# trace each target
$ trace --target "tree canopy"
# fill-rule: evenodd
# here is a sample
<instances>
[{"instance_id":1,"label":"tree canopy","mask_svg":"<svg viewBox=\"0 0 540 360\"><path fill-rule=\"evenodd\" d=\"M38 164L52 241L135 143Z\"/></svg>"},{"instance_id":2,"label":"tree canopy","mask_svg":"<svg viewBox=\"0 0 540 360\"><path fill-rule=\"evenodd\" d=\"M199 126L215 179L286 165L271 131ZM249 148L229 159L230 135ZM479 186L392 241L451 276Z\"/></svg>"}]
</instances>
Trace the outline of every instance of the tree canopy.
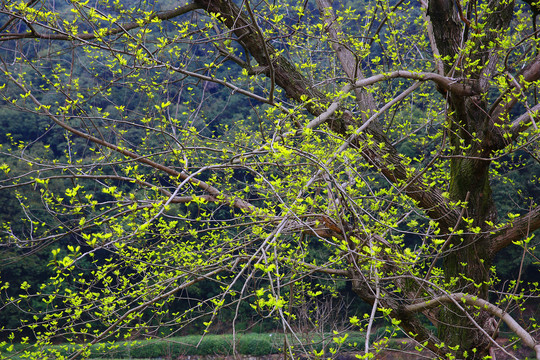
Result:
<instances>
[{"instance_id":1,"label":"tree canopy","mask_svg":"<svg viewBox=\"0 0 540 360\"><path fill-rule=\"evenodd\" d=\"M7 251L1 260L13 266L19 257L39 253L49 272L37 282L1 276L2 312L17 308L29 316L3 329L10 337L32 342L26 350L35 358L52 357L50 344L61 341L73 344L65 358L88 358L92 344L135 338L170 336L194 326L203 335L214 330L220 317L226 317L234 334L240 331L240 314L251 314L253 321L270 322L286 335L282 351L293 359L302 354L323 357L302 340L301 334L327 329L309 304L349 291L352 299L369 305L348 315L340 331L360 331L367 335L360 358L373 358L399 329L429 358L482 359L511 348L495 341L500 331L509 332L540 359L536 318L517 319L527 301L538 301L538 240L533 234L540 226L540 157L537 88L540 77L540 55L530 6L511 0L332 1L327 0L268 2L220 0L169 1L68 1L3 1L0 11L1 120L10 130L2 140L0 190L4 204L2 242ZM381 316L395 329L378 342L370 341L374 321ZM503 282L495 259L511 254L516 273Z\"/></svg>"}]
</instances>

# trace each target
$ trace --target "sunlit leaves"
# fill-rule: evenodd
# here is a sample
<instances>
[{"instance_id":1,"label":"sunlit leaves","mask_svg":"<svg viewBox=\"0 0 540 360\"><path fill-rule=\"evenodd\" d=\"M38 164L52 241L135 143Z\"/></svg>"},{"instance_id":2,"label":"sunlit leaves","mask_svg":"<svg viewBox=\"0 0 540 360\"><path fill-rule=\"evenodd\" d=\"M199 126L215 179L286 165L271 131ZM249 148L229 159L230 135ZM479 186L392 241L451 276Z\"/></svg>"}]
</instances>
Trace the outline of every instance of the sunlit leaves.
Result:
<instances>
[{"instance_id":1,"label":"sunlit leaves","mask_svg":"<svg viewBox=\"0 0 540 360\"><path fill-rule=\"evenodd\" d=\"M475 289L494 285L496 281L477 281L467 273L450 275L441 262L472 238L496 234L500 227L495 220L476 222L474 202L457 197L450 187L454 175L448 170L456 157L466 157L482 142L481 133L453 125L452 96L427 82L379 115L376 109L362 110L360 95L363 90L375 95L376 106L383 106L411 86L409 79L384 80L357 92L350 85L362 77L406 69L413 72L432 72L438 57L432 51L422 10L412 3L368 2L361 7L335 6L335 21L343 29L332 39L320 14L308 3L241 3L253 33L260 32L270 59L262 66L228 22L226 13L193 11L168 19L160 19L169 3L142 3L130 8L117 1L92 4L74 1L54 9L18 3L8 8L40 31L67 37L59 42L27 42L11 52L18 66L11 78L4 101L12 107L41 115L54 138L39 138L55 149L54 157L39 143L6 135L13 156L0 167L25 215L23 230L12 231L9 224L2 225L6 239L24 248L39 239L67 241L52 251L50 266L55 272L39 296L50 312L34 320L48 322L48 328L35 336L45 343L57 332L83 334L99 341L157 334L163 325L178 331L197 325L205 334L219 325L219 315L248 304L249 315L284 323L284 330L300 325L301 309L317 331L324 327L306 305L334 297L345 279L364 282L372 297L373 308L400 327L409 319L398 320L393 309L375 302L392 300L401 306L461 287ZM523 82L521 91L507 91L515 79L508 75L515 62L531 58L518 43L525 37L511 31L484 45L506 59L495 65L499 73L490 80L491 89L504 105L536 84ZM483 37L475 23L458 56L442 58L453 65L452 82L462 81L463 72L477 73L485 63L470 53ZM510 148L538 153L534 145L538 132L522 132L515 144L494 154L493 178L515 185L505 172L516 170L504 157ZM345 74L334 52L336 43L354 53L357 79ZM286 61L292 63L283 89L275 86L275 68ZM312 121L332 103L340 104L331 119L314 127ZM431 214L432 208L442 205L462 215L449 226L445 214ZM348 325L364 330L374 315L350 316ZM505 114L495 126L511 141L511 115ZM334 353L348 340L346 335L332 334L330 351ZM437 194L437 203L419 208L418 194ZM526 251L534 251L534 237L514 242ZM388 345L388 334L369 345L374 352ZM509 225L520 221L519 210L507 215ZM301 75L310 85L301 89L293 88ZM373 127L357 131L373 115ZM524 21L516 19L518 32L527 29ZM21 283L20 290L34 290L34 284ZM456 265L465 270L471 263L459 261ZM17 53L27 48L35 49L20 57ZM29 196L23 187L39 190ZM345 120L342 130L333 126Z\"/></svg>"}]
</instances>

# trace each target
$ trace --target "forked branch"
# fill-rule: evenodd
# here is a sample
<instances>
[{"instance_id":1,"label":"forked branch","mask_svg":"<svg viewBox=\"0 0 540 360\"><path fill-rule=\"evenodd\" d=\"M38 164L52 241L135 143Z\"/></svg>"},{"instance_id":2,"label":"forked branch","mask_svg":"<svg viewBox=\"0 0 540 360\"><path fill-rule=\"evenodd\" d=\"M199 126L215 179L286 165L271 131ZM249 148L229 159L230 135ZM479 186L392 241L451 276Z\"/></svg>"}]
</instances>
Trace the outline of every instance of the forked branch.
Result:
<instances>
[{"instance_id":1,"label":"forked branch","mask_svg":"<svg viewBox=\"0 0 540 360\"><path fill-rule=\"evenodd\" d=\"M534 350L536 354L536 358L540 360L540 344L531 336L529 332L519 325L510 315L500 308L483 299L464 293L455 293L441 296L428 301L405 306L405 310L414 313L420 312L432 308L437 307L444 303L464 302L466 304L479 308L488 312L492 315L498 317L505 322L510 329L522 340L525 345Z\"/></svg>"}]
</instances>

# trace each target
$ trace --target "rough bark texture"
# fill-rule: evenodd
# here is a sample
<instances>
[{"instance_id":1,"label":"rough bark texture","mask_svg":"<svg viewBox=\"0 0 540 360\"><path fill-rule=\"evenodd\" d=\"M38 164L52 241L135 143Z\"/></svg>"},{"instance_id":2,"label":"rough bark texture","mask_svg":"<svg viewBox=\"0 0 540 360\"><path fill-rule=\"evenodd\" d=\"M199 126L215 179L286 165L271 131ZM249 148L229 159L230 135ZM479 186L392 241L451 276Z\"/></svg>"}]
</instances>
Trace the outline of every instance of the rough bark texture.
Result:
<instances>
[{"instance_id":1,"label":"rough bark texture","mask_svg":"<svg viewBox=\"0 0 540 360\"><path fill-rule=\"evenodd\" d=\"M384 176L394 183L402 185L407 184L405 192L413 199L434 219L438 220L443 228L453 226L459 220L459 211L447 205L446 199L442 196L442 192L425 184L419 179L412 178L404 165L404 160L391 144L383 130L377 123L373 122L366 128L366 133L372 136L374 144L370 146L363 143L361 155L368 161L382 172ZM234 3L223 0L197 0L196 2L199 7L211 13L219 13L224 24L231 29L243 46L247 49L260 66L267 69L267 76L270 69L265 54L269 53L271 57L277 53L269 44L261 43L247 15L243 13ZM296 70L295 66L284 57L276 55L272 67L276 84L285 90L288 97L301 102L301 95L306 95L313 100L313 105L309 105L307 109L312 115L319 116L330 102L321 92L314 88L312 83ZM349 127L355 124L355 119L346 116L330 118L327 123L330 128L337 133L347 137ZM359 140L365 140L365 136L361 136Z\"/></svg>"},{"instance_id":2,"label":"rough bark texture","mask_svg":"<svg viewBox=\"0 0 540 360\"><path fill-rule=\"evenodd\" d=\"M453 156L451 164L450 200L467 202L464 217L473 220L472 225L484 231L489 228L487 222L496 222L496 208L493 200L489 177L491 149L485 149L485 140L492 129L486 99L488 86L487 79L492 75L497 59L492 48L485 46L507 28L512 16L513 2L499 1L491 2L489 6L492 11L481 21L486 24L485 33L475 38L473 50L466 54L460 53L460 41L467 35L462 33L466 26L461 22L452 0L431 0L428 12L433 23L435 39L442 55L454 60L446 63L445 70L455 72L477 83L477 88L484 90L483 94L465 98L450 93L450 142L453 147ZM489 252L491 237L487 235L471 234L463 221L461 226L466 235L452 238L452 250L444 259L445 276L447 281L457 280L454 291L468 293L487 300L488 293L487 284L490 278L489 270L493 255ZM461 357L466 352L470 358L479 359L487 355L489 351L490 341L475 325L485 328L490 322L490 315L485 311L477 313L475 319L476 325L455 306L451 305L441 311L438 330L440 339L451 346L460 345L458 353ZM482 66L467 66L478 60ZM477 289L473 284L480 285Z\"/></svg>"},{"instance_id":3,"label":"rough bark texture","mask_svg":"<svg viewBox=\"0 0 540 360\"><path fill-rule=\"evenodd\" d=\"M467 83L479 93L472 96L454 93L441 88L440 91L448 96L450 108L449 125L449 138L454 150L451 165L450 199L467 203L462 214L464 218L473 219L472 226L482 229L481 234L472 234L461 217L461 209L451 207L439 190L430 187L408 173L400 155L391 145L383 129L375 122L367 126L366 133L372 136L375 145L361 147L361 154L388 179L398 185L433 219L439 221L441 228L449 234L461 227L466 235L451 237L451 249L444 257L445 276L448 281L455 280L454 290L487 299L487 284L490 278L489 268L495 253L492 249L505 247L504 231L488 236L490 228L486 222L496 221L496 208L493 200L489 178L490 157L494 149L501 146L500 139L493 139L495 120L493 115L508 112L509 107L490 109L486 99L489 78L493 75L497 55L488 44L507 28L512 17L513 1L494 1L489 3L486 18L480 20L485 23L487 34L475 38L472 52L464 53L460 50L469 30L456 10L454 0L431 0L427 12L433 27L434 38L441 56L445 58L444 71L449 76L467 78ZM299 100L304 94L314 101L307 110L318 117L330 102L287 59L277 54L271 46L260 41L256 29L246 14L232 2L224 0L196 0L197 6L209 12L221 14L221 19L269 76L284 90L289 98ZM488 312L477 312L472 320L452 303L437 313L438 338L428 332L414 314L407 312L403 299L394 299L390 293L380 300L382 306L394 309L391 315L402 321L401 326L407 331L415 334L418 341L427 341L428 347L441 355L448 349L438 350L436 345L441 341L450 346L459 345L458 356L468 353L468 358L480 359L489 353L490 341L479 327L490 335L492 330L488 325L494 323ZM365 302L374 303L374 290L360 272L351 266L350 275L354 290ZM362 78L352 55L336 42L334 48L346 73L351 77ZM326 122L332 130L347 137L347 127L359 121L346 116L334 117ZM423 287L414 282L405 286L411 302ZM374 103L369 97L363 97L363 107L370 110ZM524 70L530 72L529 79L535 78L539 73L532 65ZM339 37L339 28L329 27L330 36ZM540 211L530 216L534 223L540 222ZM328 7L328 1L320 0L320 8ZM467 66L477 60L484 66ZM507 232L516 232L516 229L507 228ZM267 55L273 59L271 67ZM387 271L397 273L395 268Z\"/></svg>"},{"instance_id":4,"label":"rough bark texture","mask_svg":"<svg viewBox=\"0 0 540 360\"><path fill-rule=\"evenodd\" d=\"M447 57L454 60L459 51L461 35L463 26L454 8L454 4L452 0L433 0L429 2L427 13L432 23L437 47L442 57ZM444 61L444 72L448 74L453 65L453 61Z\"/></svg>"},{"instance_id":5,"label":"rough bark texture","mask_svg":"<svg viewBox=\"0 0 540 360\"><path fill-rule=\"evenodd\" d=\"M490 223L496 223L496 207L493 199L489 177L490 159L495 150L504 149L525 127L525 118L510 124L511 137L506 137L497 125L507 121L507 116L520 95L504 94L507 98L490 105L487 100L488 80L494 75L498 54L492 44L497 44L497 37L507 29L512 17L514 2L510 0L494 0L487 3L483 17L476 20L484 26L472 38L467 32L474 31L459 9L455 0L429 0L427 15L431 22L435 47L444 59L444 81L461 84L461 93L438 81L439 91L446 95L449 104L448 135L452 150L449 191L451 201L465 203L463 209L451 206L440 190L427 185L418 173L412 175L403 158L391 144L383 128L376 121L370 122L356 142L360 154L383 175L403 190L430 217L439 222L443 233L449 235L450 241L442 258L446 280L454 286L451 291L487 300L490 276L489 269L495 254L513 241L522 238L540 227L540 208L533 209L529 214L518 219L513 224L493 232ZM438 336L429 332L409 306L420 297L436 297L425 291L421 279L410 277L388 256L383 260L388 279L380 281L393 282L402 291L399 296L389 291L377 300L382 307L392 309L391 316L401 321L401 327L433 351L442 356L452 347L460 345L456 356L479 360L489 353L490 342L485 333L492 335L492 314L486 311L471 311L468 315L451 302L439 312L426 315L438 325ZM329 99L298 71L296 66L263 40L255 20L230 0L195 0L194 4L158 14L154 17L165 21L197 8L216 15L257 63L248 66L256 66L286 92L286 96L300 103L305 95L312 101L305 107L313 116L320 116L334 99ZM351 83L363 78L357 58L341 41L342 31L336 18L331 12L333 4L327 0L317 0L328 32L332 40L332 47ZM370 114L377 112L376 102L372 94L357 86L358 101L363 114L356 119L349 115L336 115L329 117L327 123L331 130L345 138L350 137L350 127L362 124ZM350 261L348 273L354 292L367 303L373 304L376 300L373 279L366 279L359 266ZM170 175L188 181L188 176L71 128L67 124L57 121L60 126L81 137L112 149ZM519 72L515 86L540 79L540 55ZM46 35L33 32L4 35L4 39L41 38L72 41L68 35ZM218 190L203 182L190 180L216 200L221 195ZM138 21L107 32L108 37L142 26ZM329 220L329 231L318 236L339 236L343 230ZM380 247L391 248L391 244L374 234L373 239ZM236 199L233 205L246 210L252 205ZM95 39L94 33L78 37L78 41ZM473 39L465 52L463 41L467 38ZM470 230L475 227L481 228L477 235ZM463 236L450 235L461 229ZM470 224L462 218L473 220Z\"/></svg>"}]
</instances>

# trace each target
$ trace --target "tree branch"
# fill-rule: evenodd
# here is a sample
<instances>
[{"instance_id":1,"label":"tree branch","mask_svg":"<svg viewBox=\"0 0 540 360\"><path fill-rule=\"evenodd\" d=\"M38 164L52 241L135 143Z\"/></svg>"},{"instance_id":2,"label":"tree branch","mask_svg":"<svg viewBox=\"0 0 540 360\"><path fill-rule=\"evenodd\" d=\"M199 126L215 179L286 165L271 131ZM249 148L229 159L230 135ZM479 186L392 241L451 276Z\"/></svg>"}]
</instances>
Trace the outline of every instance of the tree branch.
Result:
<instances>
[{"instance_id":1,"label":"tree branch","mask_svg":"<svg viewBox=\"0 0 540 360\"><path fill-rule=\"evenodd\" d=\"M317 0L317 5L321 14L324 18L327 31L331 40L330 44L337 56L341 64L343 69L349 78L354 81L357 79L363 79L364 76L359 65L360 61L350 49L342 44L343 41L338 34L344 34L340 24L333 11L331 1L327 0ZM365 89L356 88L357 102L364 117L371 112L376 110L376 104L373 95L365 90Z\"/></svg>"},{"instance_id":2,"label":"tree branch","mask_svg":"<svg viewBox=\"0 0 540 360\"><path fill-rule=\"evenodd\" d=\"M147 21L141 23L137 22L133 22L121 25L117 28L106 31L101 37L105 37L122 33L144 26L156 19L158 19L162 21L174 18L199 8L195 3L191 3L179 7L175 9L156 13L149 17ZM28 38L33 38L53 40L65 40L72 41L73 39L84 40L92 40L98 37L93 33L88 33L79 35L62 33L59 30L58 33L52 33L44 34L36 32L16 33L8 33L0 34L0 41L13 40ZM3 29L12 21L11 19L18 18L25 21L25 17L18 14L11 13L12 18L1 28ZM31 1L32 3L36 1Z\"/></svg>"},{"instance_id":3,"label":"tree branch","mask_svg":"<svg viewBox=\"0 0 540 360\"><path fill-rule=\"evenodd\" d=\"M107 335L113 331L132 314L136 313L145 309L159 301L167 298L177 293L181 290L188 288L197 283L210 278L226 270L225 266L214 270L188 281L187 280L180 285L170 290L141 303L139 305L128 310L108 327L104 330L84 347L77 351L68 358L72 360L77 358L90 346L95 344L104 339ZM232 265L231 269L235 267L236 263Z\"/></svg>"},{"instance_id":4,"label":"tree branch","mask_svg":"<svg viewBox=\"0 0 540 360\"><path fill-rule=\"evenodd\" d=\"M441 296L428 301L405 306L405 310L414 313L419 312L436 307L444 303L464 302L465 303L472 306L478 307L503 320L513 332L520 337L523 343L535 351L537 359L540 359L540 343L536 342L532 336L524 329L507 313L498 307L481 298L463 293L456 293Z\"/></svg>"},{"instance_id":5,"label":"tree branch","mask_svg":"<svg viewBox=\"0 0 540 360\"><path fill-rule=\"evenodd\" d=\"M74 128L60 119L54 114L49 111L24 85L20 83L10 74L6 71L6 76L26 94L38 108L43 110L45 115L62 128L75 135L99 145L103 146L121 154L138 162L152 167L165 173L174 178L182 180L187 180L193 185L203 190L213 197L225 203L231 204L237 208L252 212L254 209L253 205L239 198L230 198L226 195L222 193L216 188L201 180L194 178L183 171L180 172L164 165L155 162L146 157L142 156L99 138Z\"/></svg>"},{"instance_id":6,"label":"tree branch","mask_svg":"<svg viewBox=\"0 0 540 360\"><path fill-rule=\"evenodd\" d=\"M306 109L314 116L320 116L330 104L326 96L315 87L312 82L305 78L290 61L268 44L266 48L272 60L265 57L265 49L247 15L243 14L233 2L221 0L195 0L199 7L210 13L220 13L220 19L236 36L238 40L250 53L262 68L266 68L265 74L269 76L268 63L272 61L276 84L285 90L286 96L299 102L306 103ZM404 160L392 145L384 132L376 122L371 122L366 130L376 144L362 146L361 154L369 163L378 168L387 179L397 184L408 184L404 191L426 211L431 218L441 223L441 228L446 229L456 223L459 212L447 205L447 200L442 196L440 191L425 184L419 179L415 182L409 184L411 173L404 165ZM354 87L366 87L377 82L400 77L423 81L430 80L450 91L465 95L471 95L476 94L474 87L467 84L461 84L455 79L449 78L433 73L417 73L405 71L397 71L387 74L382 74L356 81ZM328 116L326 122L333 131L348 138L350 126L357 127L355 120L349 116ZM305 102L304 95L313 101ZM359 142L364 137L359 137Z\"/></svg>"},{"instance_id":7,"label":"tree branch","mask_svg":"<svg viewBox=\"0 0 540 360\"><path fill-rule=\"evenodd\" d=\"M493 124L492 130L486 138L485 142L487 147L494 150L501 149L508 145L508 138L504 138L504 124L510 112L519 101L524 99L521 91L516 91L516 88L527 88L529 83L536 81L540 79L540 54L539 54L515 76L512 86L496 100L489 111L490 117L490 124ZM523 131L527 129L530 125L525 125L530 114L524 114L512 122L510 132L511 138L515 138ZM539 109L538 104L531 108L531 112Z\"/></svg>"},{"instance_id":8,"label":"tree branch","mask_svg":"<svg viewBox=\"0 0 540 360\"><path fill-rule=\"evenodd\" d=\"M510 223L497 231L490 240L490 252L492 257L500 251L514 242L522 239L531 233L540 228L540 205L528 213L515 219Z\"/></svg>"},{"instance_id":9,"label":"tree branch","mask_svg":"<svg viewBox=\"0 0 540 360\"><path fill-rule=\"evenodd\" d=\"M355 84L356 87L365 87L379 82L396 78L402 78L423 81L432 81L442 89L459 96L472 96L480 94L481 90L473 83L469 84L460 82L462 80L440 75L435 73L417 72L399 70L389 73L375 75L365 79L358 80Z\"/></svg>"},{"instance_id":10,"label":"tree branch","mask_svg":"<svg viewBox=\"0 0 540 360\"><path fill-rule=\"evenodd\" d=\"M540 111L540 104L538 104L533 107L527 110L527 111L512 122L510 130L510 134L512 135L512 139L514 139L522 132L528 129L532 124L536 131L538 129L537 124L537 112Z\"/></svg>"},{"instance_id":11,"label":"tree branch","mask_svg":"<svg viewBox=\"0 0 540 360\"><path fill-rule=\"evenodd\" d=\"M389 316L400 321L400 326L406 334L425 347L434 353L443 356L450 351L447 346L416 317L413 312L405 310L402 304L398 302L394 296L385 292L379 299L380 307L393 310ZM355 273L351 268L351 275L348 277L351 279L352 289L362 300L371 305L375 303L375 294L367 279L360 273Z\"/></svg>"}]
</instances>

